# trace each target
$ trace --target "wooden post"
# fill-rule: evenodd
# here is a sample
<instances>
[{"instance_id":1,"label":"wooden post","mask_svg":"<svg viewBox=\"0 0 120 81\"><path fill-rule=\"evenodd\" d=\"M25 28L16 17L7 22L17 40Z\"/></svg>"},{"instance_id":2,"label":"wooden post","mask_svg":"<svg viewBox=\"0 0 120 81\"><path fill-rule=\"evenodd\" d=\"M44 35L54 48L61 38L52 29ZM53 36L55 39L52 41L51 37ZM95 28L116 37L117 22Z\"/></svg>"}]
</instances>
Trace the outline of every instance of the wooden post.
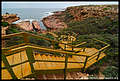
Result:
<instances>
[{"instance_id":1,"label":"wooden post","mask_svg":"<svg viewBox=\"0 0 120 81\"><path fill-rule=\"evenodd\" d=\"M67 67L68 59L68 55L67 53L65 59L65 63L64 74L64 80L66 80L67 71Z\"/></svg>"},{"instance_id":2,"label":"wooden post","mask_svg":"<svg viewBox=\"0 0 120 81\"><path fill-rule=\"evenodd\" d=\"M98 55L96 59L97 60L98 60L101 53L101 50L100 52L99 50Z\"/></svg>"},{"instance_id":3,"label":"wooden post","mask_svg":"<svg viewBox=\"0 0 120 81\"><path fill-rule=\"evenodd\" d=\"M5 66L10 74L11 74L13 80L14 79L18 79L12 69L5 55L3 53L1 54L2 56L2 61L4 62Z\"/></svg>"},{"instance_id":4,"label":"wooden post","mask_svg":"<svg viewBox=\"0 0 120 81\"><path fill-rule=\"evenodd\" d=\"M88 58L88 57L87 55L84 63L83 72L85 72L85 69Z\"/></svg>"},{"instance_id":5,"label":"wooden post","mask_svg":"<svg viewBox=\"0 0 120 81\"><path fill-rule=\"evenodd\" d=\"M53 49L55 49L55 42L53 40L52 43Z\"/></svg>"},{"instance_id":6,"label":"wooden post","mask_svg":"<svg viewBox=\"0 0 120 81\"><path fill-rule=\"evenodd\" d=\"M85 46L83 49L83 52L85 52Z\"/></svg>"},{"instance_id":7,"label":"wooden post","mask_svg":"<svg viewBox=\"0 0 120 81\"><path fill-rule=\"evenodd\" d=\"M31 72L34 73L35 72L33 64L35 61L33 54L33 52L32 48L28 47L26 48L26 52L28 59L29 62L31 67Z\"/></svg>"},{"instance_id":8,"label":"wooden post","mask_svg":"<svg viewBox=\"0 0 120 81\"><path fill-rule=\"evenodd\" d=\"M65 45L64 48L66 51L66 44L63 45Z\"/></svg>"},{"instance_id":9,"label":"wooden post","mask_svg":"<svg viewBox=\"0 0 120 81\"><path fill-rule=\"evenodd\" d=\"M73 43L73 39L72 42L72 52L74 50Z\"/></svg>"}]
</instances>

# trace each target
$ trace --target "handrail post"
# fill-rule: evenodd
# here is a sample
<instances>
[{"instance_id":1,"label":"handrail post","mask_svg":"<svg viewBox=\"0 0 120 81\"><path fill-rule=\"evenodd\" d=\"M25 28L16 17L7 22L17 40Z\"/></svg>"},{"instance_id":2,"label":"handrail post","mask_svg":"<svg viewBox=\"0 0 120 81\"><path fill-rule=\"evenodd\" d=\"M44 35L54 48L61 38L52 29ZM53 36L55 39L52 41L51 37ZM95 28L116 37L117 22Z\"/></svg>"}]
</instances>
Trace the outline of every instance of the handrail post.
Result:
<instances>
[{"instance_id":1,"label":"handrail post","mask_svg":"<svg viewBox=\"0 0 120 81\"><path fill-rule=\"evenodd\" d=\"M55 49L55 43L56 42L52 41L53 49Z\"/></svg>"},{"instance_id":2,"label":"handrail post","mask_svg":"<svg viewBox=\"0 0 120 81\"><path fill-rule=\"evenodd\" d=\"M63 45L65 45L64 48L66 51L66 43Z\"/></svg>"},{"instance_id":3,"label":"handrail post","mask_svg":"<svg viewBox=\"0 0 120 81\"><path fill-rule=\"evenodd\" d=\"M72 52L74 50L73 43L73 38L72 41Z\"/></svg>"},{"instance_id":4,"label":"handrail post","mask_svg":"<svg viewBox=\"0 0 120 81\"><path fill-rule=\"evenodd\" d=\"M83 49L83 52L85 52L85 46Z\"/></svg>"},{"instance_id":5,"label":"handrail post","mask_svg":"<svg viewBox=\"0 0 120 81\"><path fill-rule=\"evenodd\" d=\"M65 63L64 74L64 80L66 80L67 71L67 67L68 59L68 54L66 54L65 59Z\"/></svg>"},{"instance_id":6,"label":"handrail post","mask_svg":"<svg viewBox=\"0 0 120 81\"><path fill-rule=\"evenodd\" d=\"M28 59L29 62L31 67L31 72L34 73L35 72L33 64L35 61L33 54L33 52L32 48L28 47L26 48L26 52Z\"/></svg>"},{"instance_id":7,"label":"handrail post","mask_svg":"<svg viewBox=\"0 0 120 81\"><path fill-rule=\"evenodd\" d=\"M85 66L86 68L87 61L89 57L90 56L86 56L85 63L84 61L83 71L82 69L83 73L85 70Z\"/></svg>"},{"instance_id":8,"label":"handrail post","mask_svg":"<svg viewBox=\"0 0 120 81\"><path fill-rule=\"evenodd\" d=\"M101 53L101 50L100 52L99 50L98 55L96 59L97 60L98 60Z\"/></svg>"},{"instance_id":9,"label":"handrail post","mask_svg":"<svg viewBox=\"0 0 120 81\"><path fill-rule=\"evenodd\" d=\"M74 48L72 45L72 50L73 52Z\"/></svg>"}]
</instances>

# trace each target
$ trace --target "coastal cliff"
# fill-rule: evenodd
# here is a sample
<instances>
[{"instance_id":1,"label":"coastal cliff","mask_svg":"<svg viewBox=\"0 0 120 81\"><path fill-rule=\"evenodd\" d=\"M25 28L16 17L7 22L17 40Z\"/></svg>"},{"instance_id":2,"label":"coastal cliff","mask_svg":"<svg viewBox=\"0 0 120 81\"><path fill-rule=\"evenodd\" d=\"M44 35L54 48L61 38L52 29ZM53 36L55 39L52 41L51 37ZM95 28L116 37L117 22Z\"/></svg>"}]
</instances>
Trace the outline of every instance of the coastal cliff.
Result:
<instances>
[{"instance_id":1,"label":"coastal cliff","mask_svg":"<svg viewBox=\"0 0 120 81\"><path fill-rule=\"evenodd\" d=\"M45 26L46 26L48 30L53 31L59 31L64 28L67 28L67 24L66 26L65 22L64 22L58 17L61 16L62 12L60 11L61 12L56 12L52 15L48 16L44 18L43 19L42 21Z\"/></svg>"},{"instance_id":2,"label":"coastal cliff","mask_svg":"<svg viewBox=\"0 0 120 81\"><path fill-rule=\"evenodd\" d=\"M116 5L93 5L87 6L88 5L84 6L78 6L68 7L64 10L66 11L58 11L53 13L55 14L46 17L42 20L45 26L52 31L54 30L55 31L61 30L62 29L67 28L69 23L78 21L82 21L88 18L94 17L95 18L108 17L112 19L110 20L113 20L118 17L118 6Z\"/></svg>"}]
</instances>

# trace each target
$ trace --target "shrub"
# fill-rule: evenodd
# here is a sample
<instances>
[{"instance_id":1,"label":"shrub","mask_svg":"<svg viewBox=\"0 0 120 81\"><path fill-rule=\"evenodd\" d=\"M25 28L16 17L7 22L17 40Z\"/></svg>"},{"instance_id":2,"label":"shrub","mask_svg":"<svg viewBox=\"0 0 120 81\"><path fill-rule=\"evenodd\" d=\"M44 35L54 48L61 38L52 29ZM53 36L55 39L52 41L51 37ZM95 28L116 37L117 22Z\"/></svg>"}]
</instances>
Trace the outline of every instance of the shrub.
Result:
<instances>
[{"instance_id":1,"label":"shrub","mask_svg":"<svg viewBox=\"0 0 120 81\"><path fill-rule=\"evenodd\" d=\"M9 25L9 23L7 22L3 22L2 21L1 26L5 27Z\"/></svg>"},{"instance_id":2,"label":"shrub","mask_svg":"<svg viewBox=\"0 0 120 81\"><path fill-rule=\"evenodd\" d=\"M118 77L118 68L114 66L109 66L102 72L105 76L106 77Z\"/></svg>"}]
</instances>

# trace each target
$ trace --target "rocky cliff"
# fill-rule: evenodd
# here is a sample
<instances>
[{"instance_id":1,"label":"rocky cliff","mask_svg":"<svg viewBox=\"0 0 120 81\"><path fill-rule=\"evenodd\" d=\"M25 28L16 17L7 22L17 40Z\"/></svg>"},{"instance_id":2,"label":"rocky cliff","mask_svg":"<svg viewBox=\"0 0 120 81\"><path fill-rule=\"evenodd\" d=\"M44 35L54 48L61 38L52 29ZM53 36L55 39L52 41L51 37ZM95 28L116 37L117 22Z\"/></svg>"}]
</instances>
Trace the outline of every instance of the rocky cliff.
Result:
<instances>
[{"instance_id":1,"label":"rocky cliff","mask_svg":"<svg viewBox=\"0 0 120 81\"><path fill-rule=\"evenodd\" d=\"M57 16L61 16L62 12L55 12L55 14L53 15L48 16L44 18L43 17L43 21L42 19L43 23L47 28L48 29L50 29L52 31L58 31L64 28L67 28L67 25Z\"/></svg>"},{"instance_id":2,"label":"rocky cliff","mask_svg":"<svg viewBox=\"0 0 120 81\"><path fill-rule=\"evenodd\" d=\"M87 6L87 5L85 6L78 6L68 7L64 10L66 11L58 11L54 13L54 14L47 17L43 18L43 20L42 20L44 24L48 29L52 30L57 31L64 28L67 28L67 24L71 22L80 21L81 21L90 17L97 17L95 18L100 17L98 18L102 17L106 17L105 16L109 17L113 20L114 19L118 16L118 5L93 5Z\"/></svg>"},{"instance_id":3,"label":"rocky cliff","mask_svg":"<svg viewBox=\"0 0 120 81\"><path fill-rule=\"evenodd\" d=\"M68 7L65 11L66 15L70 14L69 15L73 18L72 20L76 21L80 21L86 19L90 17L102 17L107 16L113 18L115 18L118 13L118 6L116 5L95 5L97 6L93 5L95 6L89 5L91 6L82 6Z\"/></svg>"},{"instance_id":4,"label":"rocky cliff","mask_svg":"<svg viewBox=\"0 0 120 81\"><path fill-rule=\"evenodd\" d=\"M2 22L8 22L10 25L13 21L14 22L20 19L21 18L17 17L17 14L10 14L6 13L8 14L3 14L2 17Z\"/></svg>"}]
</instances>

